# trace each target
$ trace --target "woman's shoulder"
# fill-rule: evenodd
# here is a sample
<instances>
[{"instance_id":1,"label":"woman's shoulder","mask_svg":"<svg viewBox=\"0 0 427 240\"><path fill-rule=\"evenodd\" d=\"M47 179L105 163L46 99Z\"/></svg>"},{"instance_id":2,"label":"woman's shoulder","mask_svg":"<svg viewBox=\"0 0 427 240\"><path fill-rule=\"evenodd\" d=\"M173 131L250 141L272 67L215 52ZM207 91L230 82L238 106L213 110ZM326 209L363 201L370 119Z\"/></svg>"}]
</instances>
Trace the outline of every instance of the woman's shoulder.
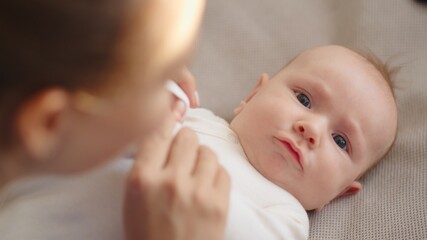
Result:
<instances>
[{"instance_id":1,"label":"woman's shoulder","mask_svg":"<svg viewBox=\"0 0 427 240\"><path fill-rule=\"evenodd\" d=\"M89 172L68 177L50 176L39 176L20 180L7 186L0 194L0 234L3 239L81 239L123 239L122 214L122 208L126 176L132 162L128 160L118 160Z\"/></svg>"}]
</instances>

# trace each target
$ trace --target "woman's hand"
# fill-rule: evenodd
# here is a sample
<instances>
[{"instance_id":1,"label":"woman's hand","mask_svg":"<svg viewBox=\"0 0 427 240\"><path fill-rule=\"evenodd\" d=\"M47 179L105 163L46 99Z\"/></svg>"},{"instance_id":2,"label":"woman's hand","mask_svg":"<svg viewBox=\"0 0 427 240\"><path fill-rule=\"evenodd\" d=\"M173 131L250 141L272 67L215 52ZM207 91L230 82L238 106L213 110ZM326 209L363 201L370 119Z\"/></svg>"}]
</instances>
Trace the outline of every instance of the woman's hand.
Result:
<instances>
[{"instance_id":1,"label":"woman's hand","mask_svg":"<svg viewBox=\"0 0 427 240\"><path fill-rule=\"evenodd\" d=\"M176 82L183 90L186 94L189 99L190 105L190 107L194 108L199 106L200 105L199 101L199 97L197 92L196 89L196 82L194 77L187 67L183 67L179 72L172 77L172 80Z\"/></svg>"},{"instance_id":2,"label":"woman's hand","mask_svg":"<svg viewBox=\"0 0 427 240\"><path fill-rule=\"evenodd\" d=\"M198 93L196 89L196 82L194 77L187 67L182 67L172 78L184 92L188 98L190 107L195 108L200 105ZM177 121L182 121L184 115L187 110L186 108L186 104L179 99L175 96L173 96L173 102L172 107L173 105L172 111L175 113Z\"/></svg>"},{"instance_id":3,"label":"woman's hand","mask_svg":"<svg viewBox=\"0 0 427 240\"><path fill-rule=\"evenodd\" d=\"M219 164L215 155L210 149L199 145L196 134L191 130L186 128L181 129L173 139L172 134L172 128L175 122L174 117L170 116L166 121L165 127L145 138L142 143L134 165L128 177L124 212L126 236L128 240L142 239L147 240L191 240L195 239L214 240L223 239L228 208L230 185L229 177L225 171Z\"/></svg>"}]
</instances>

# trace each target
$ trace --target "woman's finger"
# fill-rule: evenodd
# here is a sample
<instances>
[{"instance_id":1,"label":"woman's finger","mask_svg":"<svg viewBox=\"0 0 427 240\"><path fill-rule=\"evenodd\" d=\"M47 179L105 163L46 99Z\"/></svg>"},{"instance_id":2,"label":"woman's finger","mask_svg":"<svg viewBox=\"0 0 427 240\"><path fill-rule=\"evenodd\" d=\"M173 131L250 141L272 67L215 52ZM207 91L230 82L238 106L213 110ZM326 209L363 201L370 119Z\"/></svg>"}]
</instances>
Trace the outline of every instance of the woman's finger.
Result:
<instances>
[{"instance_id":1,"label":"woman's finger","mask_svg":"<svg viewBox=\"0 0 427 240\"><path fill-rule=\"evenodd\" d=\"M172 110L175 115L176 119L176 121L181 122L186 111L186 107L187 108L184 102L176 97L177 96L173 96L173 105Z\"/></svg>"},{"instance_id":2,"label":"woman's finger","mask_svg":"<svg viewBox=\"0 0 427 240\"><path fill-rule=\"evenodd\" d=\"M169 150L173 137L172 133L174 127L176 123L176 116L173 114L167 114L167 116L163 119L161 124L152 133L146 134L142 140L138 144L138 149L135 158L135 164L137 169L138 167L150 169L162 169L166 162Z\"/></svg>"},{"instance_id":3,"label":"woman's finger","mask_svg":"<svg viewBox=\"0 0 427 240\"><path fill-rule=\"evenodd\" d=\"M215 179L214 184L214 188L217 192L218 193L217 196L218 197L220 202L226 198L228 199L229 194L231 185L231 182L230 177L226 170L221 166L219 166L219 168L217 170ZM228 201L227 201L223 203L228 205Z\"/></svg>"},{"instance_id":4,"label":"woman's finger","mask_svg":"<svg viewBox=\"0 0 427 240\"><path fill-rule=\"evenodd\" d=\"M173 79L182 89L185 92L188 97L190 101L190 107L196 107L200 105L199 103L199 99L198 94L196 90L196 82L194 77L190 71L185 67L184 67L177 76Z\"/></svg>"},{"instance_id":5,"label":"woman's finger","mask_svg":"<svg viewBox=\"0 0 427 240\"><path fill-rule=\"evenodd\" d=\"M195 166L193 175L197 183L198 184L202 186L208 186L212 187L215 181L216 175L219 167L220 167L215 154L212 150L205 146L200 146L198 150L198 154L196 166Z\"/></svg>"},{"instance_id":6,"label":"woman's finger","mask_svg":"<svg viewBox=\"0 0 427 240\"><path fill-rule=\"evenodd\" d=\"M179 171L189 175L193 171L195 164L197 155L197 151L199 144L198 139L195 133L190 128L183 127L177 134L173 141L165 168Z\"/></svg>"}]
</instances>

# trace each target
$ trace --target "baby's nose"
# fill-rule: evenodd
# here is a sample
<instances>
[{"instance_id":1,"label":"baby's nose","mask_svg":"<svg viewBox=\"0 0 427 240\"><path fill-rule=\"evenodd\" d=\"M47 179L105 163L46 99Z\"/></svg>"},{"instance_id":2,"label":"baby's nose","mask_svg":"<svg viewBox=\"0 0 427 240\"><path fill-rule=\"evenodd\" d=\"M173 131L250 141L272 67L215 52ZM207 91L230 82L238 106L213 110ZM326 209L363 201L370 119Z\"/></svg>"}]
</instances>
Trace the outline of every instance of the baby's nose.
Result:
<instances>
[{"instance_id":1,"label":"baby's nose","mask_svg":"<svg viewBox=\"0 0 427 240\"><path fill-rule=\"evenodd\" d=\"M319 131L316 126L313 125L308 122L300 121L299 121L294 124L294 130L302 136L307 142L309 146L309 147L314 148L318 146L320 138L319 137Z\"/></svg>"}]
</instances>

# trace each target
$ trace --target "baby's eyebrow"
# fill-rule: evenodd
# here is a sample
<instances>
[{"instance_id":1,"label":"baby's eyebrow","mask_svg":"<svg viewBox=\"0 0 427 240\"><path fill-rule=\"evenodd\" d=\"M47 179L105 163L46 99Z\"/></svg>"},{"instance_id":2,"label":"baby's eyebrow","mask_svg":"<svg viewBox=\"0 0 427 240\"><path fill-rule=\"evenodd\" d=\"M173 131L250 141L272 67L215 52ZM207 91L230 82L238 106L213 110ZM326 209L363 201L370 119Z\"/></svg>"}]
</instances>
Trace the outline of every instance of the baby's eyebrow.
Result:
<instances>
[{"instance_id":1,"label":"baby's eyebrow","mask_svg":"<svg viewBox=\"0 0 427 240\"><path fill-rule=\"evenodd\" d=\"M317 76L311 76L306 78L306 80L309 84L308 89L315 99L322 99L322 103L328 105L328 107L332 107L332 90L325 84L323 84L323 80L321 77Z\"/></svg>"},{"instance_id":2,"label":"baby's eyebrow","mask_svg":"<svg viewBox=\"0 0 427 240\"><path fill-rule=\"evenodd\" d=\"M359 123L353 119L345 115L341 122L345 132L348 136L351 146L351 150L354 155L354 150L359 151L362 146L362 144L364 141L365 136L362 134L363 132Z\"/></svg>"},{"instance_id":3,"label":"baby's eyebrow","mask_svg":"<svg viewBox=\"0 0 427 240\"><path fill-rule=\"evenodd\" d=\"M325 84L323 84L323 80L324 81L321 77L317 76L311 76L307 78L307 80L310 84L310 92L314 93L314 95L317 95L324 100L329 103L331 102L332 95L332 90Z\"/></svg>"}]
</instances>

